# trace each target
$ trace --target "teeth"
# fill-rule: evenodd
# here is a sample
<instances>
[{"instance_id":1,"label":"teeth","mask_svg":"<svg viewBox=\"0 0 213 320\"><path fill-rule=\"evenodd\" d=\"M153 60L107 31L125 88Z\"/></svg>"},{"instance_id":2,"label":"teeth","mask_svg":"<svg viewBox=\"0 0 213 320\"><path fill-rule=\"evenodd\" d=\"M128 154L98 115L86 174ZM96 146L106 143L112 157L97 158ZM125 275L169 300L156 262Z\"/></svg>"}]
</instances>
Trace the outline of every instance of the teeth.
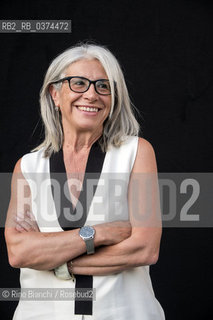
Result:
<instances>
[{"instance_id":1,"label":"teeth","mask_svg":"<svg viewBox=\"0 0 213 320\"><path fill-rule=\"evenodd\" d=\"M79 106L78 109L85 111L98 112L98 108L88 107Z\"/></svg>"}]
</instances>

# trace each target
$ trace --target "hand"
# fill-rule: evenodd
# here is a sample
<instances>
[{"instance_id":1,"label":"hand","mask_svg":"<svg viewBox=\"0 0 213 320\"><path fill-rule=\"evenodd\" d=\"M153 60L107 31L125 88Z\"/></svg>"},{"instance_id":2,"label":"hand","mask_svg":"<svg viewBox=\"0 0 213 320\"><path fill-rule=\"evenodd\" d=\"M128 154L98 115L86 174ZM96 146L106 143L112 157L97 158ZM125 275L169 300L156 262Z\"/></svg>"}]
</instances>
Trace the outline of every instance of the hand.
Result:
<instances>
[{"instance_id":1,"label":"hand","mask_svg":"<svg viewBox=\"0 0 213 320\"><path fill-rule=\"evenodd\" d=\"M40 231L34 216L31 212L27 211L24 215L23 217L16 217L16 225L15 227L17 231L22 232L40 232Z\"/></svg>"},{"instance_id":2,"label":"hand","mask_svg":"<svg viewBox=\"0 0 213 320\"><path fill-rule=\"evenodd\" d=\"M132 227L129 221L115 221L113 222L112 222L100 224L93 226L95 228L96 232L98 238L101 239L101 245L113 245L118 243L126 239L131 236Z\"/></svg>"}]
</instances>

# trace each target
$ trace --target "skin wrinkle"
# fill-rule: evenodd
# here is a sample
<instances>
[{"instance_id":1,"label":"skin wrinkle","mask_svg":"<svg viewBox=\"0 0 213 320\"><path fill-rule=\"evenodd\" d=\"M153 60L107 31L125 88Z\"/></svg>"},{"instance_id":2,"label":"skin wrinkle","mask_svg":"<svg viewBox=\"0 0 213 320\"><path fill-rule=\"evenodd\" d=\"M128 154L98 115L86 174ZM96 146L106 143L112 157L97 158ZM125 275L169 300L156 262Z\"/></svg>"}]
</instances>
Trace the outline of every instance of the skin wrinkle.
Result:
<instances>
[{"instance_id":1,"label":"skin wrinkle","mask_svg":"<svg viewBox=\"0 0 213 320\"><path fill-rule=\"evenodd\" d=\"M39 232L26 230L23 232L13 228L6 228L5 235L8 247L8 252L10 264L15 267L27 267L39 270L51 270L64 263L71 260L73 261L73 272L77 274L86 274L97 275L101 274L108 275L130 269L140 265L152 264L156 262L158 256L161 233L161 227L160 225L152 230L148 227L143 229L132 227L130 223L133 217L133 207L129 198L130 222L123 222L124 226L119 226L115 222L102 224L94 226L96 232L94 241L95 243L96 251L94 255L86 255L86 247L84 241L79 238L79 229L63 232ZM103 124L110 112L111 96L102 96L97 94L92 84L87 92L79 94L71 91L67 82L64 82L59 91L55 90L53 86L50 89L55 105L60 107L64 132L64 144L63 148L65 167L68 174L73 174L76 169L76 164L72 161L73 157L79 163L78 172L85 173L85 161L79 161L89 150L94 141L101 135L103 128ZM135 161L132 172L157 172L156 163L154 151L150 143L144 139L139 138L138 147ZM70 65L66 71L67 75L74 75L84 76L89 79L94 80L101 78L106 78L106 74L100 63L96 60L81 60ZM20 160L16 164L13 177L12 196L8 213L8 220L12 214L16 213L17 191L15 186L16 174L22 175L21 171ZM86 116L75 107L79 104L96 106L101 106L102 110L95 116ZM142 190L141 201L146 201L145 194ZM153 212L155 209L155 202L153 205ZM132 174L129 180L131 184ZM31 241L26 241L29 237Z\"/></svg>"}]
</instances>

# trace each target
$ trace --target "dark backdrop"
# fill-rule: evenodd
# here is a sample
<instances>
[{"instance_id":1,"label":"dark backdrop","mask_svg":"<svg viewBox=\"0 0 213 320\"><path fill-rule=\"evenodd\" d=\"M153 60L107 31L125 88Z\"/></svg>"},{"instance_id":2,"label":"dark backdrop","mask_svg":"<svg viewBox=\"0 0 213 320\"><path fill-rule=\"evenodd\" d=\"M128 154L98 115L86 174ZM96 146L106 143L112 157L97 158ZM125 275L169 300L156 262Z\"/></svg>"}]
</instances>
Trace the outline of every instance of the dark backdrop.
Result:
<instances>
[{"instance_id":1,"label":"dark backdrop","mask_svg":"<svg viewBox=\"0 0 213 320\"><path fill-rule=\"evenodd\" d=\"M39 92L45 72L51 60L66 48L81 40L93 40L108 47L116 56L122 65L132 100L140 111L143 136L151 142L156 152L159 172L211 172L213 168L212 155L212 137L213 69L213 5L210 1L156 0L126 1L97 1L50 0L18 2L0 1L0 19L72 19L72 33L66 34L0 34L0 61L1 75L0 79L1 133L2 144L1 153L1 172L11 172L17 160L42 140L43 132L39 115ZM211 255L213 242L211 228L164 228L159 262L151 268L152 279L156 295L164 309L168 320L213 319L211 287L212 283ZM0 287L18 287L19 271L9 267L2 230L1 235L1 258ZM16 303L5 302L0 304L2 319L11 319Z\"/></svg>"}]
</instances>

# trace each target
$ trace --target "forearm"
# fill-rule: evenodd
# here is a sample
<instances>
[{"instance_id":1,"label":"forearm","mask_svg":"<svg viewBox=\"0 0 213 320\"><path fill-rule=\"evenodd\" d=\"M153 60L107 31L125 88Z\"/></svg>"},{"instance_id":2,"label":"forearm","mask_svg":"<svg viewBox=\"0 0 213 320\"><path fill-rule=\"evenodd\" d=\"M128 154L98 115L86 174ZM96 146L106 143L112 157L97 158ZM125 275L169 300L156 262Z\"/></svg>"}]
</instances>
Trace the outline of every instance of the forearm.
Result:
<instances>
[{"instance_id":1,"label":"forearm","mask_svg":"<svg viewBox=\"0 0 213 320\"><path fill-rule=\"evenodd\" d=\"M128 269L132 269L125 266L111 266L106 267L74 267L73 270L73 274L84 275L102 276L111 275L122 272L123 271Z\"/></svg>"},{"instance_id":2,"label":"forearm","mask_svg":"<svg viewBox=\"0 0 213 320\"><path fill-rule=\"evenodd\" d=\"M26 218L23 221L16 224L16 228L7 228L5 233L7 245L10 264L14 267L24 267L33 268L39 270L49 270L63 264L68 261L80 256L86 252L86 246L84 240L79 235L79 228L71 231L50 233L42 232L41 233L37 227L37 232L31 230L36 230L37 224ZM94 246L98 247L102 245L111 245L120 242L131 234L131 227L129 222L120 221L111 223L101 224L94 226L95 230ZM19 226L18 231L17 230L18 224Z\"/></svg>"},{"instance_id":3,"label":"forearm","mask_svg":"<svg viewBox=\"0 0 213 320\"><path fill-rule=\"evenodd\" d=\"M7 245L10 264L14 267L21 268L33 268L39 270L51 270L69 260L71 260L85 253L86 251L86 247L84 242L79 236L79 229L75 229L75 230L63 232L27 232L21 233L14 230L7 230L6 233L6 240L8 237ZM96 237L95 244L96 246L100 245L99 243L100 239L98 235ZM10 238L7 234L10 233ZM11 233L14 235L11 238Z\"/></svg>"},{"instance_id":4,"label":"forearm","mask_svg":"<svg viewBox=\"0 0 213 320\"><path fill-rule=\"evenodd\" d=\"M104 275L116 273L136 267L144 265L148 265L156 263L158 258L159 246L159 241L157 237L160 238L160 230L158 230L158 236L157 234L155 241L148 243L144 238L144 242L138 235L134 235L127 239L115 245L111 246L102 247L97 249L95 255L84 255L73 260L72 268L73 274L81 274Z\"/></svg>"}]
</instances>

